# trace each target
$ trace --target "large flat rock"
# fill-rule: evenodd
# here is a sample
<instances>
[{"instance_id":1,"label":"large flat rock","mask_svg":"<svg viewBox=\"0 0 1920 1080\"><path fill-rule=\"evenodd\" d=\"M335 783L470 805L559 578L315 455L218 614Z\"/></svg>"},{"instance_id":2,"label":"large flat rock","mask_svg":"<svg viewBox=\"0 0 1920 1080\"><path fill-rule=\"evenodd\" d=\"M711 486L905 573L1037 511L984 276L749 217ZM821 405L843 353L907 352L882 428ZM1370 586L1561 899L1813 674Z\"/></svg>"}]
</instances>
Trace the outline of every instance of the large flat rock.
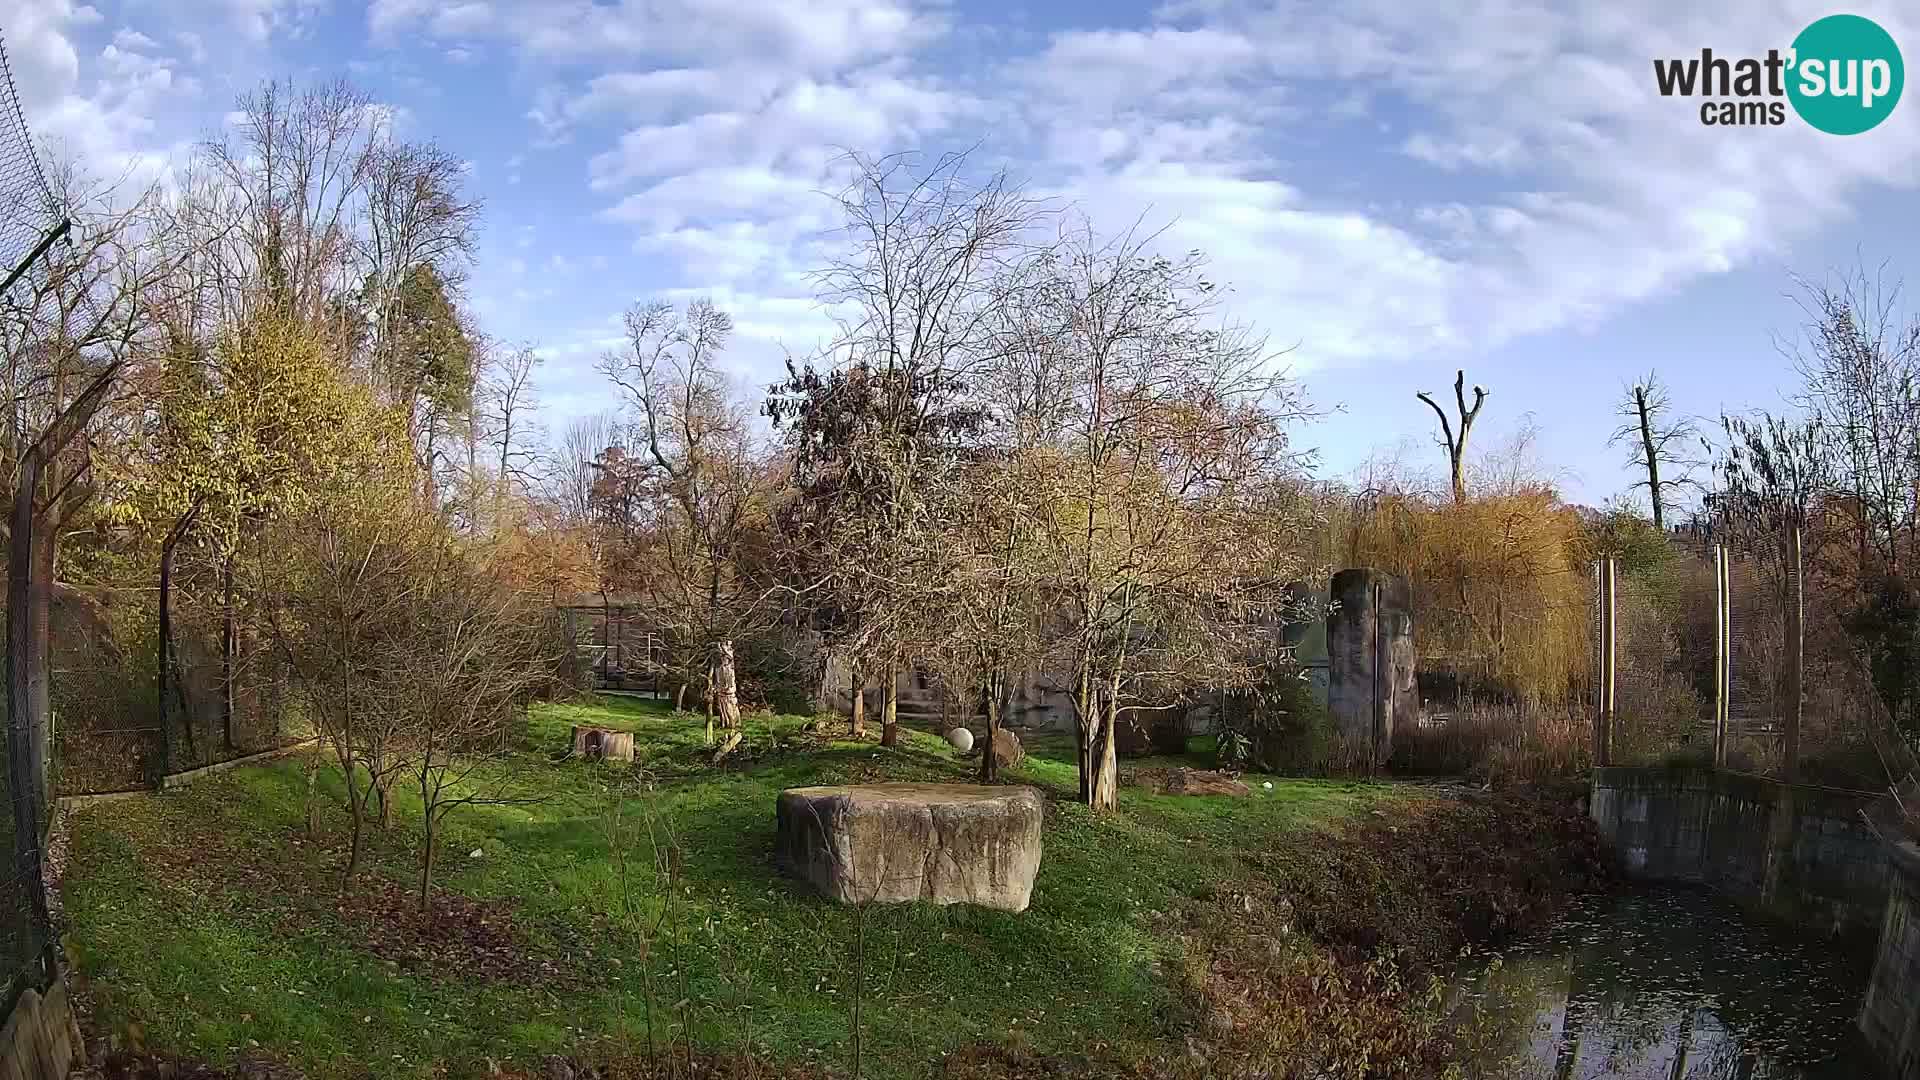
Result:
<instances>
[{"instance_id":1,"label":"large flat rock","mask_svg":"<svg viewBox=\"0 0 1920 1080\"><path fill-rule=\"evenodd\" d=\"M849 903L929 901L938 904L969 903L1016 912L1026 910L1041 856L1042 797L1034 788L900 783L788 789L778 798L776 857L783 871L807 881L830 897Z\"/></svg>"}]
</instances>

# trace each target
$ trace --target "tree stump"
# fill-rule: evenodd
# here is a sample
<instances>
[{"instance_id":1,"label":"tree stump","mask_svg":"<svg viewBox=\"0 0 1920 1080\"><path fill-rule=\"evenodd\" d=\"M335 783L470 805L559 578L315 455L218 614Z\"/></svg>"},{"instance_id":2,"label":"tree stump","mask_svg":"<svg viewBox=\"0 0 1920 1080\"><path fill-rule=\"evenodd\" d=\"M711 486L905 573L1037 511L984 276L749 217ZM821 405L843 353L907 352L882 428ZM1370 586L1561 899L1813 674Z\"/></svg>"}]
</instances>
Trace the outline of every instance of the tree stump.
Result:
<instances>
[{"instance_id":1,"label":"tree stump","mask_svg":"<svg viewBox=\"0 0 1920 1080\"><path fill-rule=\"evenodd\" d=\"M572 726L572 746L574 756L587 760L613 760L631 763L634 759L634 737L632 733L587 726Z\"/></svg>"},{"instance_id":2,"label":"tree stump","mask_svg":"<svg viewBox=\"0 0 1920 1080\"><path fill-rule=\"evenodd\" d=\"M1041 857L1042 798L1033 788L942 784L895 783L789 789L780 795L777 805L776 857L781 868L836 900L848 903L929 901L936 904L969 903L1015 912L1026 910Z\"/></svg>"}]
</instances>

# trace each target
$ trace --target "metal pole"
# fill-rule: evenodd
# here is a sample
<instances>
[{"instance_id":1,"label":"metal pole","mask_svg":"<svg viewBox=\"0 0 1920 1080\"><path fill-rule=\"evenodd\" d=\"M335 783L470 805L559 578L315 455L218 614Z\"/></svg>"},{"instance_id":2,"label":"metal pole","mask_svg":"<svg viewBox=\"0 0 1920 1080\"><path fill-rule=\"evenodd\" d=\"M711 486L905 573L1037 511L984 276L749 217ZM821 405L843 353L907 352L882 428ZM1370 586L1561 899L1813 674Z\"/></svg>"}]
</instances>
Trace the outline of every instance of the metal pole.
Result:
<instances>
[{"instance_id":1,"label":"metal pole","mask_svg":"<svg viewBox=\"0 0 1920 1080\"><path fill-rule=\"evenodd\" d=\"M1616 703L1617 674L1616 565L1614 558L1607 557L1600 563L1600 663L1597 712L1594 740L1594 757L1597 768L1611 765L1612 730Z\"/></svg>"},{"instance_id":2,"label":"metal pole","mask_svg":"<svg viewBox=\"0 0 1920 1080\"><path fill-rule=\"evenodd\" d=\"M28 269L49 250L51 246L70 231L71 221L63 218L59 223L43 237L22 261L19 265L14 268L0 284L0 295L4 295Z\"/></svg>"},{"instance_id":3,"label":"metal pole","mask_svg":"<svg viewBox=\"0 0 1920 1080\"><path fill-rule=\"evenodd\" d=\"M1786 532L1787 551L1788 595L1785 606L1786 630L1786 677L1785 681L1783 770L1785 779L1792 783L1798 779L1803 703L1804 592L1802 578L1802 529L1798 523L1791 523Z\"/></svg>"},{"instance_id":4,"label":"metal pole","mask_svg":"<svg viewBox=\"0 0 1920 1080\"><path fill-rule=\"evenodd\" d=\"M1716 648L1714 672L1714 729L1713 762L1716 768L1725 766L1727 758L1729 673L1730 629L1727 564L1727 553L1724 544L1716 544L1714 548L1715 570L1715 602Z\"/></svg>"}]
</instances>

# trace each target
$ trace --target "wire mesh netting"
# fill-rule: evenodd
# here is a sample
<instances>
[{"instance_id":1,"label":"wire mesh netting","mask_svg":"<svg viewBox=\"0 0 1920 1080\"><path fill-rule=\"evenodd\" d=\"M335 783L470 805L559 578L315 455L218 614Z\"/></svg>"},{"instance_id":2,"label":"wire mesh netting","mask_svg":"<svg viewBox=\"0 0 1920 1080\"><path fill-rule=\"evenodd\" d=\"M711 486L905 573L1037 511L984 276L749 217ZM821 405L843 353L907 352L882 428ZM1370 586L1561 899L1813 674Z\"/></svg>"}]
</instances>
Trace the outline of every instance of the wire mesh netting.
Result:
<instances>
[{"instance_id":1,"label":"wire mesh netting","mask_svg":"<svg viewBox=\"0 0 1920 1080\"><path fill-rule=\"evenodd\" d=\"M1784 678L1788 663L1786 646L1786 595L1792 584L1781 573L1778 562L1737 555L1730 555L1727 570L1727 727L1726 766L1743 771L1778 773L1783 763Z\"/></svg>"},{"instance_id":2,"label":"wire mesh netting","mask_svg":"<svg viewBox=\"0 0 1920 1080\"><path fill-rule=\"evenodd\" d=\"M57 795L98 794L150 786L160 774L169 775L290 745L313 735L304 699L296 693L283 657L271 648L251 610L237 610L230 648L216 572L196 565L186 568L172 604L173 662L169 679L166 740L161 739L158 687L157 591L150 588L60 584L51 610L53 739L52 784Z\"/></svg>"},{"instance_id":3,"label":"wire mesh netting","mask_svg":"<svg viewBox=\"0 0 1920 1080\"><path fill-rule=\"evenodd\" d=\"M1644 565L1616 565L1614 602L1615 704L1612 751L1615 762L1650 763L1711 754L1713 709L1712 686L1714 655L1712 649L1713 567L1690 551L1677 551L1672 558Z\"/></svg>"},{"instance_id":4,"label":"wire mesh netting","mask_svg":"<svg viewBox=\"0 0 1920 1080\"><path fill-rule=\"evenodd\" d=\"M20 103L11 68L6 59L4 36L0 34L0 274L10 273L24 261L46 234L62 220L62 214L41 167Z\"/></svg>"},{"instance_id":5,"label":"wire mesh netting","mask_svg":"<svg viewBox=\"0 0 1920 1080\"><path fill-rule=\"evenodd\" d=\"M7 873L0 876L0 988L0 1005L10 1009L14 998L26 987L47 985L51 930L46 921L46 898L40 849L45 823L40 814L48 799L39 776L18 751L34 734L24 728L24 718L8 712L7 768L0 771L4 778L7 813L0 815L0 831L4 831ZM0 39L0 272L10 284L45 240L64 224L63 215L42 171L20 103L4 44Z\"/></svg>"}]
</instances>

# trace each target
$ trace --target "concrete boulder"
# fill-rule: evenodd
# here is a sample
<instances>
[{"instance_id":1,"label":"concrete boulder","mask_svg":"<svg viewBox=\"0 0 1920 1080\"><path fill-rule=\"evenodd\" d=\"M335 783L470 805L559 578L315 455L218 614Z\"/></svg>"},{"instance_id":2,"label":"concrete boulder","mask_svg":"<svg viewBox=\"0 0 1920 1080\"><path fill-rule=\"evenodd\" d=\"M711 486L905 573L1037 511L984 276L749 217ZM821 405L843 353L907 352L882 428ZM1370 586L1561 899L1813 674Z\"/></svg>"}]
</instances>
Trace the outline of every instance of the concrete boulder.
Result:
<instances>
[{"instance_id":1,"label":"concrete boulder","mask_svg":"<svg viewBox=\"0 0 1920 1080\"><path fill-rule=\"evenodd\" d=\"M1019 736L1009 729L1002 727L995 732L992 742L992 751L995 756L995 769L1005 769L1014 767L1022 763L1025 757L1025 752Z\"/></svg>"},{"instance_id":2,"label":"concrete boulder","mask_svg":"<svg viewBox=\"0 0 1920 1080\"><path fill-rule=\"evenodd\" d=\"M1251 796L1251 789L1242 781L1223 772L1180 767L1169 770L1151 770L1137 777L1138 782L1158 794L1200 796Z\"/></svg>"},{"instance_id":3,"label":"concrete boulder","mask_svg":"<svg viewBox=\"0 0 1920 1080\"><path fill-rule=\"evenodd\" d=\"M1035 789L1023 787L899 783L789 789L778 797L776 858L783 871L808 882L829 897L849 903L926 901L938 904L968 903L1015 912L1026 910L1041 856L1042 799Z\"/></svg>"}]
</instances>

